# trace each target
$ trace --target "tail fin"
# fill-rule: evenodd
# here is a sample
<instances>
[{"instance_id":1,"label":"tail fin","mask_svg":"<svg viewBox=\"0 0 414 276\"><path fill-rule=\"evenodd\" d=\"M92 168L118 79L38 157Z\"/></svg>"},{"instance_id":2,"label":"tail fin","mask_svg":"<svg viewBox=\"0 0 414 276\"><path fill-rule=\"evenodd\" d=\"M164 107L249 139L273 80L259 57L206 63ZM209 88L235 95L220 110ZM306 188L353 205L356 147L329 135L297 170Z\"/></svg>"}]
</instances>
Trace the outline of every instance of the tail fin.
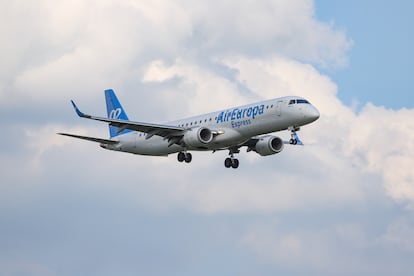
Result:
<instances>
[{"instance_id":1,"label":"tail fin","mask_svg":"<svg viewBox=\"0 0 414 276\"><path fill-rule=\"evenodd\" d=\"M112 89L107 89L109 90L105 90L105 97L106 101L107 111L108 118L113 119L129 120L128 119L128 117L125 112L114 92ZM112 138L116 136L130 132L132 131L128 129L121 130L117 127L109 125L110 138L111 137Z\"/></svg>"}]
</instances>

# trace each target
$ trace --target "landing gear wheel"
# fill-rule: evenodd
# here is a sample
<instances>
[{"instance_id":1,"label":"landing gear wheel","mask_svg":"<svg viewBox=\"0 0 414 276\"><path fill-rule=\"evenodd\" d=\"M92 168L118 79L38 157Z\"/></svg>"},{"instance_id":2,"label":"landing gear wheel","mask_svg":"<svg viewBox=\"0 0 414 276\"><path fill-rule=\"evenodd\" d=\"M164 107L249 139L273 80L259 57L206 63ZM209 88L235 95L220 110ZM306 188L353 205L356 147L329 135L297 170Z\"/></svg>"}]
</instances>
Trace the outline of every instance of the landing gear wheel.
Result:
<instances>
[{"instance_id":1,"label":"landing gear wheel","mask_svg":"<svg viewBox=\"0 0 414 276\"><path fill-rule=\"evenodd\" d=\"M177 156L177 160L180 162L184 162L185 161L186 163L190 163L192 161L192 157L191 153L183 152L179 152Z\"/></svg>"},{"instance_id":2,"label":"landing gear wheel","mask_svg":"<svg viewBox=\"0 0 414 276\"><path fill-rule=\"evenodd\" d=\"M233 168L235 169L239 167L239 160L234 158L226 158L224 164L226 168Z\"/></svg>"},{"instance_id":3,"label":"landing gear wheel","mask_svg":"<svg viewBox=\"0 0 414 276\"><path fill-rule=\"evenodd\" d=\"M239 166L239 160L237 159L233 159L232 162L232 168L237 169Z\"/></svg>"},{"instance_id":4,"label":"landing gear wheel","mask_svg":"<svg viewBox=\"0 0 414 276\"><path fill-rule=\"evenodd\" d=\"M229 156L231 157L226 158L224 164L226 168L232 168L237 169L239 166L239 160L235 158L234 159L234 154L236 154L240 152L239 147L229 148Z\"/></svg>"},{"instance_id":5,"label":"landing gear wheel","mask_svg":"<svg viewBox=\"0 0 414 276\"><path fill-rule=\"evenodd\" d=\"M177 156L177 159L179 162L183 162L186 158L185 159L185 154L183 152L179 152Z\"/></svg>"},{"instance_id":6,"label":"landing gear wheel","mask_svg":"<svg viewBox=\"0 0 414 276\"><path fill-rule=\"evenodd\" d=\"M299 142L295 139L290 139L289 143L293 145L295 145Z\"/></svg>"},{"instance_id":7,"label":"landing gear wheel","mask_svg":"<svg viewBox=\"0 0 414 276\"><path fill-rule=\"evenodd\" d=\"M226 168L228 168L232 167L232 165L233 163L231 158L226 158L224 164Z\"/></svg>"},{"instance_id":8,"label":"landing gear wheel","mask_svg":"<svg viewBox=\"0 0 414 276\"><path fill-rule=\"evenodd\" d=\"M190 153L186 153L185 156L185 161L186 163L190 163L192 160L192 154Z\"/></svg>"}]
</instances>

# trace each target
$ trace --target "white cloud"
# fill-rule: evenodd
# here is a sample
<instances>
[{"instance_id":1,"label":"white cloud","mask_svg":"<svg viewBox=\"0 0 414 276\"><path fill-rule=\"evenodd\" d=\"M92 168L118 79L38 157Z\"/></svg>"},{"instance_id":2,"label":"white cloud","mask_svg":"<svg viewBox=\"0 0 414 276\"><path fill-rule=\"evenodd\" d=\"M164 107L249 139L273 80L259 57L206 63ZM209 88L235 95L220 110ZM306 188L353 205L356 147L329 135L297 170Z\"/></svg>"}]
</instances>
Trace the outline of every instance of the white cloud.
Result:
<instances>
[{"instance_id":1,"label":"white cloud","mask_svg":"<svg viewBox=\"0 0 414 276\"><path fill-rule=\"evenodd\" d=\"M164 1L154 1L147 3L140 1L119 2L115 1L61 1L57 3L44 0L32 5L27 3L17 1L5 5L2 18L8 24L1 24L9 27L4 30L5 42L0 45L2 63L1 70L0 102L4 105L6 99L15 103L27 100L48 103L57 101L64 96L69 96L85 94L90 95L106 86L130 87L127 83L135 84L142 67L149 61L160 58L170 60L179 57L192 63L202 60L225 56L230 53L238 53L249 56L266 56L276 52L290 58L297 58L329 65L343 63L349 44L343 32L337 32L329 25L318 22L313 17L313 2L308 0L286 1L265 1L240 5L237 1L229 2L215 1L214 13L210 10L212 2Z\"/></svg>"},{"instance_id":2,"label":"white cloud","mask_svg":"<svg viewBox=\"0 0 414 276\"><path fill-rule=\"evenodd\" d=\"M414 115L414 110L404 109L396 111L386 109L382 107L377 107L371 104L367 104L358 116L352 123L346 146L346 153L366 169L379 174L383 177L388 192L395 200L410 201L411 208L414 200L414 173L411 168L414 166L414 133L413 135L414 124L411 119Z\"/></svg>"},{"instance_id":3,"label":"white cloud","mask_svg":"<svg viewBox=\"0 0 414 276\"><path fill-rule=\"evenodd\" d=\"M116 83L132 80L128 70L141 75L142 85L158 85L163 94L153 95L166 109L169 116L181 116L223 108L230 105L246 103L251 100L274 97L290 94L305 96L320 109L322 116L316 124L302 130L305 140L318 143L313 145L303 159L311 163L313 158L332 173L319 172L319 180L325 175L325 184L336 181L333 177L342 170L348 172L343 182L353 182L348 191L341 189L328 195L334 197L344 195L355 200L363 196L357 187L370 172L381 175L390 196L395 199L412 201L414 197L413 176L409 169L412 164L413 149L410 117L412 110L390 111L369 105L358 115L338 100L336 86L328 77L321 75L313 66L291 59L300 58L319 63L341 64L350 43L343 33L332 30L333 26L317 22L313 16L313 5L311 1L265 2L253 5L231 5L227 3L217 2L216 13L207 12L207 3L190 4L184 1L170 2L156 1L150 4L132 1L118 4L110 0L98 5L94 1L87 3L76 2L71 5L65 2L60 5L41 5L37 8L29 6L26 10L30 15L39 10L44 14L43 23L35 26L35 32L48 34L39 38L59 49L50 58L42 59L14 76L15 92L30 95L34 93L39 101L56 101L63 97L58 91L73 97L88 90L89 99L96 98L96 94L107 78ZM291 200L272 201L270 195L281 194L280 186L256 187L249 184L254 180L246 180L236 196L230 199L230 194L234 187L228 186L228 195L217 202L217 197L226 193L226 187L210 185L202 196L185 191L185 198L197 198L196 208L207 211L247 209L268 210L293 207ZM266 58L246 51L243 44L253 48L252 42L261 45L277 45L273 50L260 48L255 52L266 54ZM196 63L193 54L211 53L210 64ZM312 180L296 178L286 175L279 177L286 183L312 183ZM233 76L223 75L215 71L212 63L228 69ZM184 52L199 42L206 42L208 51L204 52L203 47L190 49L190 55ZM281 38L290 43L287 52L276 43ZM22 28L18 21L12 21L10 33L15 28ZM289 199L306 197L298 190ZM159 58L153 59L142 56L150 52ZM20 4L14 4L9 10L17 11ZM240 96L240 88L246 89L249 93ZM67 41L71 41L71 48L62 47ZM333 45L329 51L320 45ZM235 47L232 53L222 47ZM375 124L380 118L387 121L382 124ZM232 13L240 15L234 19L228 15ZM17 45L28 41L16 39ZM57 35L60 26L66 31ZM58 16L69 10L68 16ZM286 157L276 155L272 160ZM34 50L46 53L41 47ZM306 170L307 164L303 164L301 169ZM69 15L79 10L75 17ZM329 189L327 185L322 185L323 189Z\"/></svg>"},{"instance_id":4,"label":"white cloud","mask_svg":"<svg viewBox=\"0 0 414 276\"><path fill-rule=\"evenodd\" d=\"M345 210L361 209L369 213L393 200L411 207L414 200L414 177L411 168L414 164L413 109L393 110L366 104L358 114L338 100L336 84L311 64L331 67L344 66L347 62L347 51L352 43L345 33L315 19L313 1L308 0L251 2L227 1L116 1L101 1L38 1L34 4L16 1L7 4L0 10L5 43L0 44L0 105L8 110L4 132L8 136L0 154L2 214L26 211L30 205L36 211L60 209L47 204L65 201L86 222L85 206L78 206L69 200L92 204L105 202L109 209L126 206L128 219L134 219L137 211L147 210L149 214L173 214L183 211L194 217L248 217L243 229L223 238L233 238L259 258L291 268L304 263L306 268L320 270L327 261L332 261L332 272L335 265L346 266L347 259L358 267L345 270L353 274L366 265L340 251L331 244L339 239L341 248L360 251L361 261L366 250L377 249L367 231L357 222L343 223L333 222L323 210L348 214ZM58 136L56 132L64 131L106 137L107 126L76 118L67 100L72 97L82 101L81 107L100 112L105 108L101 90L107 87L116 88L132 119L169 120L257 100L293 94L306 97L321 111L321 118L315 123L302 129L300 135L307 145L303 147L286 146L285 151L278 155L262 158L253 153L241 153L239 170L226 170L222 164L227 153L195 153L192 165L178 164L173 156L167 158L145 157L104 151L95 144ZM266 221L263 226L250 228L250 217L279 215L287 213L300 214L314 213L313 218L325 221L318 226L330 228L319 233L311 222L303 229L287 225L285 229L279 230L286 218L275 225ZM393 223L375 233L384 246L412 251L412 246L403 247L404 240L411 242L410 223ZM56 113L69 114L70 124L56 123ZM229 255L240 248L232 244ZM283 137L287 139L288 133L279 133ZM69 222L60 222L67 227Z\"/></svg>"},{"instance_id":5,"label":"white cloud","mask_svg":"<svg viewBox=\"0 0 414 276\"><path fill-rule=\"evenodd\" d=\"M194 30L194 36L199 36L201 41L196 40L197 46L210 52L216 52L224 54L239 53L244 55L263 56L276 52L286 56L319 63L325 65L343 65L346 61L345 53L352 44L342 32L333 31L332 26L318 22L314 18L314 10L313 1L303 0L285 1L276 1L245 2L241 4L236 1L226 1L200 2L194 6L186 4L187 9L193 14ZM213 13L209 8L212 4L215 7Z\"/></svg>"},{"instance_id":6,"label":"white cloud","mask_svg":"<svg viewBox=\"0 0 414 276\"><path fill-rule=\"evenodd\" d=\"M241 155L242 166L237 175L215 174L215 170L222 168L223 153L210 156L206 154L196 155L190 172L185 168L176 164L174 155L168 159L116 156L117 161L128 169L135 170L128 162L152 168L142 175L147 179L153 179L151 171L161 166L173 165L171 173L178 170L182 172L182 177L174 180L181 185L170 185L169 174L159 175L149 189L144 190L150 198L162 196L163 201L149 202L151 208L162 209L182 207L202 213L267 212L308 208L324 208L362 202L371 197L372 188L365 183L371 174L377 175L383 179L382 183L391 198L412 201L410 171L405 167L413 162L410 152L411 143L408 110L396 111L389 111L369 105L359 114L355 114L350 108L343 105L336 97L336 87L327 77L322 75L310 65L277 57L264 61L253 59L232 57L222 62L237 73L237 80L253 93L252 97L261 98L269 98L289 94L303 95L309 99L320 109L322 116L318 122L302 129L302 138L311 144L304 147L287 147L282 154L261 159L253 153ZM178 101L173 106L186 99L191 106L185 105L187 112L195 113L199 110L210 111L217 107L217 102L209 100L213 90L220 94L220 103L223 107L246 102L248 97L238 95L235 82L199 66L177 59L171 66L160 60L155 60L149 64L143 78L146 83L168 83L173 77L178 79L173 84L182 94L176 98L170 91L161 102L165 105ZM44 130L28 131L36 134L37 139L30 138L31 145L37 140L37 152L44 153L46 147L61 151L61 146L49 142L62 138L55 135L56 127L47 126ZM251 175L249 168L262 168L260 175ZM384 117L388 120L382 125L375 125L374 121ZM376 132L381 132L382 141L374 137ZM384 166L400 168L387 171ZM187 182L187 178L196 178L196 182ZM398 137L395 144L391 142L394 136ZM211 167L208 171L202 168ZM389 115L394 112L395 117ZM272 163L276 170L275 174Z\"/></svg>"},{"instance_id":7,"label":"white cloud","mask_svg":"<svg viewBox=\"0 0 414 276\"><path fill-rule=\"evenodd\" d=\"M265 263L286 269L291 273L302 275L363 275L367 274L386 275L394 273L401 275L409 275L401 267L402 263L400 255L393 256L391 252L382 255L378 254L388 242L399 244L402 240L393 240L399 236L388 237L389 231L383 240L379 243L376 234L371 233L372 229L368 230L369 223L364 222L354 223L346 222L347 218L337 219L331 219L327 225L320 221L311 221L316 218L309 214L303 216L311 216L309 221L299 214L299 218L291 218L287 220L279 219L280 221L270 218L270 222L265 223L261 222L251 225L240 242L244 247L250 249ZM400 235L403 230L407 236L407 229L398 229ZM389 246L384 250L390 250ZM392 252L396 254L397 250ZM289 225L282 224L289 223Z\"/></svg>"},{"instance_id":8,"label":"white cloud","mask_svg":"<svg viewBox=\"0 0 414 276\"><path fill-rule=\"evenodd\" d=\"M341 103L336 96L336 87L327 77L322 75L310 65L277 57L266 61L241 58L233 58L224 62L230 67L238 70L238 77L250 90L255 91L263 98L267 98L289 94L305 96L321 111L321 119L316 124L318 128L310 126L308 139L312 141L319 141L318 151L323 152L323 148L328 147L332 152L325 158L340 156L346 167L358 166L361 175L366 171L373 172L382 176L386 188L390 196L397 200L408 200L411 205L414 200L414 176L411 168L414 164L414 135L412 131L414 124L411 119L414 115L414 110L404 109L396 111L388 110L382 107L376 107L368 103L358 115L350 108ZM330 164L338 164L337 161Z\"/></svg>"},{"instance_id":9,"label":"white cloud","mask_svg":"<svg viewBox=\"0 0 414 276\"><path fill-rule=\"evenodd\" d=\"M236 84L214 72L190 62L181 60L176 60L172 65L168 66L162 60L155 60L149 64L142 80L147 83L156 82L156 83L163 82L177 78L174 90L178 92L168 91L161 100L165 106L181 106L184 101L187 114L180 114L181 117L193 114L205 113L224 108L226 108L230 105L240 105L247 102L247 98L240 95ZM176 112L181 110L173 110Z\"/></svg>"}]
</instances>

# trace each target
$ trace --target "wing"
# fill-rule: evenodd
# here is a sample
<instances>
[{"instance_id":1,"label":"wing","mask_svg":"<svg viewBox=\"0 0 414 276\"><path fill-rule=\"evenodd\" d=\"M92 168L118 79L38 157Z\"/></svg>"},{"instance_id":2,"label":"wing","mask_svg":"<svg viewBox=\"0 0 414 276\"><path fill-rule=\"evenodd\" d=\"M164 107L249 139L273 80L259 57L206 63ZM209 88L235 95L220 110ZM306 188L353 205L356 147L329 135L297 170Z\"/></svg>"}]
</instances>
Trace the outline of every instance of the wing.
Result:
<instances>
[{"instance_id":1,"label":"wing","mask_svg":"<svg viewBox=\"0 0 414 276\"><path fill-rule=\"evenodd\" d=\"M74 108L79 117L85 118L108 123L112 126L118 127L119 128L118 132L128 129L142 132L147 134L146 138L148 139L154 135L157 135L166 138L181 136L185 130L185 128L173 126L166 125L145 123L119 119L113 119L102 117L92 116L81 112L73 101L71 101Z\"/></svg>"},{"instance_id":2,"label":"wing","mask_svg":"<svg viewBox=\"0 0 414 276\"><path fill-rule=\"evenodd\" d=\"M81 139L89 141L97 142L103 144L116 144L120 142L112 140L107 139L103 139L94 137L83 136L71 134L65 133L57 133L57 134L70 137Z\"/></svg>"}]
</instances>

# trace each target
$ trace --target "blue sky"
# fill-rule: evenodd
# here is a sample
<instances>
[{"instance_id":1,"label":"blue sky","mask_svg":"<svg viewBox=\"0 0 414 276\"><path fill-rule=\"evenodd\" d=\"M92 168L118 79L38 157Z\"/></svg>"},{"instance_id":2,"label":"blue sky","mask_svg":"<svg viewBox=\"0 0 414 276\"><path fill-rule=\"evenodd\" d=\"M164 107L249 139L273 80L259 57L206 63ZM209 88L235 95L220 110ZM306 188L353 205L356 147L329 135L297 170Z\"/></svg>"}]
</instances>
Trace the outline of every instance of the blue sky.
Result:
<instances>
[{"instance_id":1,"label":"blue sky","mask_svg":"<svg viewBox=\"0 0 414 276\"><path fill-rule=\"evenodd\" d=\"M412 29L414 23L412 13L414 6L413 1L375 1L371 0L361 1L338 1L316 0L316 17L324 21L332 21L335 26L346 31L349 37L353 40L354 44L349 53L349 65L342 69L326 71L339 86L339 97L349 105L356 101L362 104L368 102L394 109L403 107L412 108L414 104L414 85L412 77L412 65L414 61L414 33Z\"/></svg>"},{"instance_id":2,"label":"blue sky","mask_svg":"<svg viewBox=\"0 0 414 276\"><path fill-rule=\"evenodd\" d=\"M0 121L2 128L0 141L0 273L7 276L128 275L413 275L414 262L414 110L410 89L411 37L409 33L410 3L379 4L372 1L344 2L300 0L226 1L156 0L152 1L84 0L0 1ZM238 170L226 170L222 164L228 152L204 153L194 152L191 165L177 163L175 154L161 158L109 152L92 143L55 135L62 132L107 138L107 125L77 118L69 101L74 99L82 111L102 116L106 115L103 89L115 90L131 120L161 123L180 118L280 96L299 95L311 101L321 113L320 120L301 129L299 134L306 147L287 146L281 153L266 157L242 150L238 158L241 164ZM287 131L273 134L289 140Z\"/></svg>"}]
</instances>

